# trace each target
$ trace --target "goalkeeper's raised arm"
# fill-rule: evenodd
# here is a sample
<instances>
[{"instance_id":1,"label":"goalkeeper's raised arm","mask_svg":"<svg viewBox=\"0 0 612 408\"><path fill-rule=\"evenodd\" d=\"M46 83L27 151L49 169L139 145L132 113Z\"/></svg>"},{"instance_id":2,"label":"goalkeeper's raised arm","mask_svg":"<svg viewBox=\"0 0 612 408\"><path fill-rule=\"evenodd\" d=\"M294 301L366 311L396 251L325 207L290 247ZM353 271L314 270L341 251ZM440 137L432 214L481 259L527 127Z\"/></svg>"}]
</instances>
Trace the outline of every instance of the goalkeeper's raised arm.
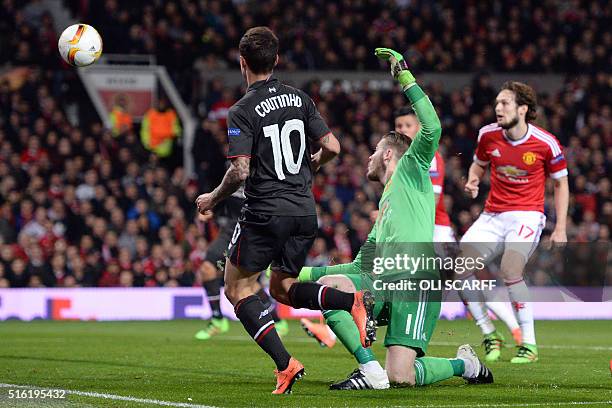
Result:
<instances>
[{"instance_id":1,"label":"goalkeeper's raised arm","mask_svg":"<svg viewBox=\"0 0 612 408\"><path fill-rule=\"evenodd\" d=\"M394 50L387 48L376 48L375 53L377 57L390 63L391 74L400 84L404 93L409 100L415 112L420 123L420 129L415 137L413 142L407 153L408 154L413 153L418 162L419 166L428 170L438 146L441 133L441 125L436 112L428 97L416 82L415 78L408 68L407 64L402 55Z\"/></svg>"}]
</instances>

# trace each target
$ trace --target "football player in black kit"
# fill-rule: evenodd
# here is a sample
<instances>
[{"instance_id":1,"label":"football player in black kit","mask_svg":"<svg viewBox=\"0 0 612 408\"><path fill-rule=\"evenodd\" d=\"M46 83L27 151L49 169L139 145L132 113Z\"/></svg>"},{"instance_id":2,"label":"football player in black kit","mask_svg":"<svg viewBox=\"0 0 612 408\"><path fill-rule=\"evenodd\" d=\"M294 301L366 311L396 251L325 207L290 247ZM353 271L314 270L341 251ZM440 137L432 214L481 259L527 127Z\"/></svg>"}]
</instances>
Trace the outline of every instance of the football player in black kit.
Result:
<instances>
[{"instance_id":1,"label":"football player in black kit","mask_svg":"<svg viewBox=\"0 0 612 408\"><path fill-rule=\"evenodd\" d=\"M270 293L275 299L294 308L307 308L317 310L345 310L351 313L359 330L362 344L367 348L375 338L375 324L372 312L374 297L369 291L348 293L313 282L297 282L297 277L316 235L317 223L314 198L311 191L312 173L339 154L340 145L321 117L310 97L300 90L286 85L271 75L278 61L278 39L268 27L256 27L248 30L241 39L239 46L241 71L247 82L247 93L229 110L228 121L229 157L231 164L219 186L211 192L200 195L195 202L200 213L205 213L234 192L245 182L246 201L232 237L225 267L225 294L234 306L236 315L252 338L275 361L277 384L273 394L290 393L294 382L304 374L304 366L288 353L275 330L274 321L256 293L259 274L271 265ZM320 146L316 153L310 154L312 142Z\"/></svg>"},{"instance_id":2,"label":"football player in black kit","mask_svg":"<svg viewBox=\"0 0 612 408\"><path fill-rule=\"evenodd\" d=\"M199 340L208 340L215 336L229 331L229 321L223 314L221 310L220 290L223 283L222 271L226 253L234 230L240 216L241 210L245 200L244 188L240 187L236 192L215 207L214 212L215 221L219 228L218 234L208 247L205 258L199 268L202 278L202 285L206 292L212 315L206 327L195 334L195 338ZM280 319L275 308L264 288L260 286L257 294L273 317L278 334L282 337L288 333L289 327L287 321Z\"/></svg>"}]
</instances>

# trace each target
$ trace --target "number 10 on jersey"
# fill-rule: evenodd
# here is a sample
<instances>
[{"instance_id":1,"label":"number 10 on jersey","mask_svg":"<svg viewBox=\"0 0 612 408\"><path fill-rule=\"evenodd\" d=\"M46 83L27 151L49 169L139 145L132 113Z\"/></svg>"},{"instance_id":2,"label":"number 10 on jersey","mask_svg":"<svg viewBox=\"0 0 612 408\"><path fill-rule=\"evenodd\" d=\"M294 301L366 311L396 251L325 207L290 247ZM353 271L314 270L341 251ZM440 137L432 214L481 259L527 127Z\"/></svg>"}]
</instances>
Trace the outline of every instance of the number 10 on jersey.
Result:
<instances>
[{"instance_id":1,"label":"number 10 on jersey","mask_svg":"<svg viewBox=\"0 0 612 408\"><path fill-rule=\"evenodd\" d=\"M304 122L298 118L286 121L279 133L279 125L276 124L263 127L264 136L271 139L274 162L275 173L280 181L286 179L283 168L283 158L288 172L292 174L298 174L300 169L305 149L305 137ZM291 133L296 130L299 134L300 140L299 154L295 162L290 139Z\"/></svg>"}]
</instances>

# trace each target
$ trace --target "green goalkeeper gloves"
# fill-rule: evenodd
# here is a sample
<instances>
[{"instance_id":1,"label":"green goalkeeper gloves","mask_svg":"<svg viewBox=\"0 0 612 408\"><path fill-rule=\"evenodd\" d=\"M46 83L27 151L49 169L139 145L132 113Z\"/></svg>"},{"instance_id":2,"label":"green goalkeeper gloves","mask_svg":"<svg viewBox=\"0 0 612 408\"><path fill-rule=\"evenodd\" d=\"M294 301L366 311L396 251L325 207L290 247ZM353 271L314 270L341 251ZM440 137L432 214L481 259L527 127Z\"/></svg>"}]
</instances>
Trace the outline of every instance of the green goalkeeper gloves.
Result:
<instances>
[{"instance_id":1,"label":"green goalkeeper gloves","mask_svg":"<svg viewBox=\"0 0 612 408\"><path fill-rule=\"evenodd\" d=\"M389 61L391 65L391 74L400 84L404 91L417 82L408 68L408 66L402 55L396 51L388 48L375 48L375 55L382 60Z\"/></svg>"}]
</instances>

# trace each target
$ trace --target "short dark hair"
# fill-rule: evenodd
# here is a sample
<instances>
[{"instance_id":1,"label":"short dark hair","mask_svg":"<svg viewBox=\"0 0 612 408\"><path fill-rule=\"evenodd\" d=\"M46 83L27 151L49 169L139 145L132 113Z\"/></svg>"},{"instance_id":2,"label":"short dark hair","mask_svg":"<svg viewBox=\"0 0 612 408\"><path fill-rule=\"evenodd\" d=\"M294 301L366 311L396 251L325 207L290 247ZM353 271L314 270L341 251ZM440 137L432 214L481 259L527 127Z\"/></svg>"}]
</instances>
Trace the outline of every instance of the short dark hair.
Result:
<instances>
[{"instance_id":1,"label":"short dark hair","mask_svg":"<svg viewBox=\"0 0 612 408\"><path fill-rule=\"evenodd\" d=\"M516 102L518 106L526 105L528 108L526 115L526 122L531 122L535 120L537 116L537 96L535 90L527 84L516 81L507 81L502 85L501 90L508 90L514 93Z\"/></svg>"},{"instance_id":2,"label":"short dark hair","mask_svg":"<svg viewBox=\"0 0 612 408\"><path fill-rule=\"evenodd\" d=\"M406 135L402 133L395 131L390 131L382 137L386 148L391 148L396 153L396 157L398 158L402 157L404 153L408 150L412 140Z\"/></svg>"},{"instance_id":3,"label":"short dark hair","mask_svg":"<svg viewBox=\"0 0 612 408\"><path fill-rule=\"evenodd\" d=\"M394 112L394 118L397 118L401 116L412 115L416 115L414 111L411 107L407 106L405 106L398 109Z\"/></svg>"},{"instance_id":4,"label":"short dark hair","mask_svg":"<svg viewBox=\"0 0 612 408\"><path fill-rule=\"evenodd\" d=\"M279 41L275 34L267 27L261 26L249 29L242 37L239 44L239 53L244 58L249 69L256 74L266 74L271 72L275 66L279 48Z\"/></svg>"}]
</instances>

